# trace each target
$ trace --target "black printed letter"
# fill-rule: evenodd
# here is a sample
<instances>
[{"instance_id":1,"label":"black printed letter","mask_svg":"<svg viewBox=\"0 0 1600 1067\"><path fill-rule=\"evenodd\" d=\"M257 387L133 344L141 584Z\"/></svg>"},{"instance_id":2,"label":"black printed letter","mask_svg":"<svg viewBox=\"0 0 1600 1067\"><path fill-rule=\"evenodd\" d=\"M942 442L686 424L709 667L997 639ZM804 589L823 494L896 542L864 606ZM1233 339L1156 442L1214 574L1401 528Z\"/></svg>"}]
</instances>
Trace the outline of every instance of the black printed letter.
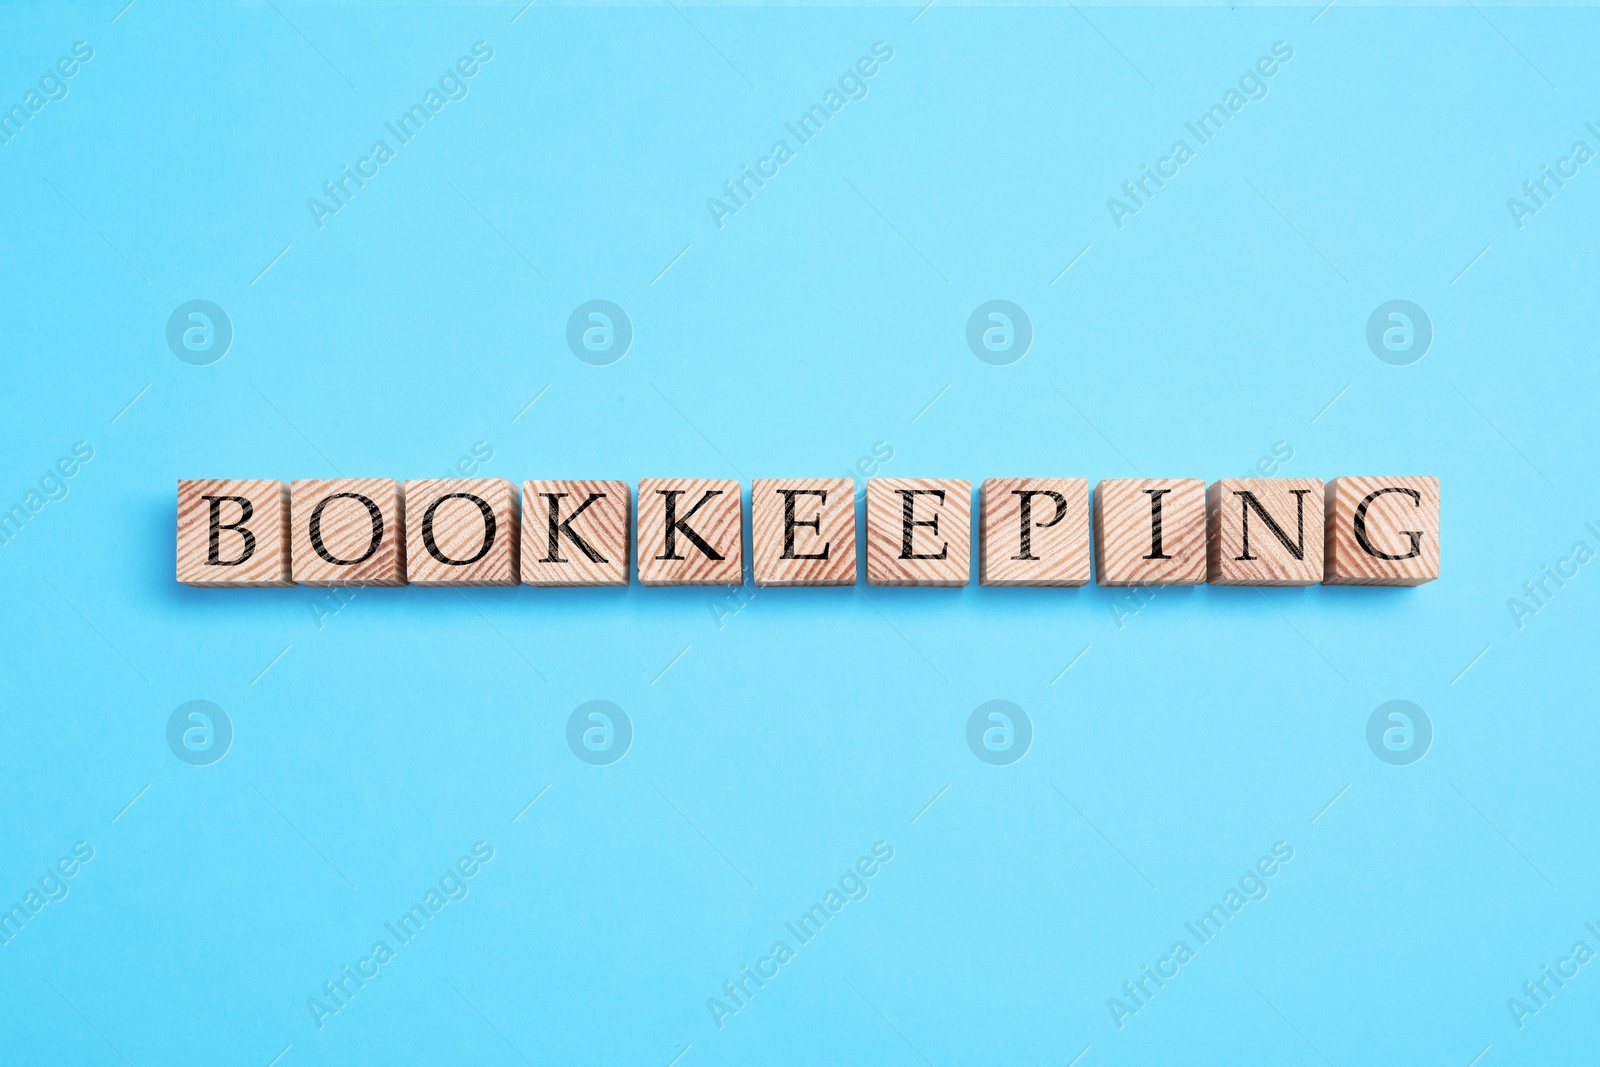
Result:
<instances>
[{"instance_id":1,"label":"black printed letter","mask_svg":"<svg viewBox=\"0 0 1600 1067\"><path fill-rule=\"evenodd\" d=\"M374 501L364 495L353 493L335 493L321 500L314 509L309 521L309 535L313 549L325 561L338 566L345 566L359 564L372 557L381 543L384 531L384 523L381 511ZM323 511L330 501L346 498L362 501L369 513L372 530L369 545L365 552L355 559L346 560L335 557L326 548L322 539L321 524Z\"/></svg>"},{"instance_id":2,"label":"black printed letter","mask_svg":"<svg viewBox=\"0 0 1600 1067\"><path fill-rule=\"evenodd\" d=\"M490 505L480 497L467 493L449 493L436 498L425 511L422 523L422 539L429 554L436 560L449 566L466 566L484 558L494 543L496 531L496 520ZM437 510L446 500L463 499L474 501L481 513L484 521L484 537L480 548L472 557L462 560L452 559L443 554L436 544L434 533L434 518Z\"/></svg>"},{"instance_id":3,"label":"black printed letter","mask_svg":"<svg viewBox=\"0 0 1600 1067\"><path fill-rule=\"evenodd\" d=\"M1040 528L1048 528L1060 522L1065 515L1067 508L1067 501L1060 493L1048 490L1013 490L1013 495L1021 496L1020 507L1020 554L1011 557L1012 560L1027 561L1037 561L1031 550L1032 510L1032 500L1034 496L1048 496L1054 500L1056 508L1054 517L1048 522L1038 524Z\"/></svg>"},{"instance_id":4,"label":"black printed letter","mask_svg":"<svg viewBox=\"0 0 1600 1067\"><path fill-rule=\"evenodd\" d=\"M209 504L209 549L207 566L237 566L247 561L253 556L256 546L256 539L253 533L242 526L253 516L253 505L247 498L240 496L202 496ZM240 533L243 540L243 551L237 559L221 560L219 550L220 531L225 529ZM241 512L235 523L225 524L220 522L220 505L222 501L232 501L240 506Z\"/></svg>"},{"instance_id":5,"label":"black printed letter","mask_svg":"<svg viewBox=\"0 0 1600 1067\"><path fill-rule=\"evenodd\" d=\"M559 520L559 500L568 494L562 493L543 493L543 497L549 502L548 519L548 554L542 562L557 563L568 562L560 556L560 537L563 532L590 561L598 563L609 562L571 528L571 522L595 501L605 497L606 493L593 493L564 520Z\"/></svg>"},{"instance_id":6,"label":"black printed letter","mask_svg":"<svg viewBox=\"0 0 1600 1067\"><path fill-rule=\"evenodd\" d=\"M1354 513L1354 533L1361 548L1370 555L1382 560L1395 561L1414 558L1420 555L1420 542L1423 535L1418 531L1397 531L1410 537L1410 551L1403 555L1397 555L1381 552L1374 547L1368 537L1366 522L1366 514L1373 501L1380 496L1389 493L1398 493L1412 497L1415 507L1420 507L1420 493L1416 490L1397 487L1390 487L1376 490L1364 498Z\"/></svg>"},{"instance_id":7,"label":"black printed letter","mask_svg":"<svg viewBox=\"0 0 1600 1067\"><path fill-rule=\"evenodd\" d=\"M1297 542L1291 542L1286 533L1268 513L1252 491L1235 491L1235 495L1242 499L1242 536L1241 555L1235 559L1242 561L1258 559L1249 554L1248 535L1248 516L1252 508L1284 547L1296 560L1304 560L1304 542L1303 513L1304 497L1311 490L1301 489L1289 491L1296 496L1297 510Z\"/></svg>"},{"instance_id":8,"label":"black printed letter","mask_svg":"<svg viewBox=\"0 0 1600 1067\"><path fill-rule=\"evenodd\" d=\"M817 531L819 538L821 517L820 511L815 519L807 520L797 520L795 514L795 497L801 494L818 497L824 506L827 501L827 491L810 489L780 489L776 491L784 496L784 547L781 559L787 560L802 559L829 559L830 545L825 542L820 553L800 554L795 553L795 527L809 527Z\"/></svg>"},{"instance_id":9,"label":"black printed letter","mask_svg":"<svg viewBox=\"0 0 1600 1067\"><path fill-rule=\"evenodd\" d=\"M946 542L937 554L917 554L912 551L914 527L923 526L930 527L936 536L938 532L938 517L928 520L914 520L915 499L916 495L932 495L937 497L939 504L943 505L945 498L945 490L900 489L896 491L902 495L903 505L902 545L899 559L917 559L942 560L947 558L948 544Z\"/></svg>"},{"instance_id":10,"label":"black printed letter","mask_svg":"<svg viewBox=\"0 0 1600 1067\"><path fill-rule=\"evenodd\" d=\"M685 559L676 552L676 534L680 532L694 544L708 559L720 561L726 558L717 552L695 531L687 525L687 520L713 497L721 494L722 490L709 490L679 519L676 514L677 497L683 494L685 490L657 490L658 494L665 497L666 526L664 540L664 553L654 559L661 560L680 560Z\"/></svg>"},{"instance_id":11,"label":"black printed letter","mask_svg":"<svg viewBox=\"0 0 1600 1067\"><path fill-rule=\"evenodd\" d=\"M1163 496L1172 491L1169 489L1147 489L1143 491L1151 497L1151 552L1142 558L1149 560L1162 560L1173 558L1163 553L1163 533L1162 529L1163 513Z\"/></svg>"}]
</instances>

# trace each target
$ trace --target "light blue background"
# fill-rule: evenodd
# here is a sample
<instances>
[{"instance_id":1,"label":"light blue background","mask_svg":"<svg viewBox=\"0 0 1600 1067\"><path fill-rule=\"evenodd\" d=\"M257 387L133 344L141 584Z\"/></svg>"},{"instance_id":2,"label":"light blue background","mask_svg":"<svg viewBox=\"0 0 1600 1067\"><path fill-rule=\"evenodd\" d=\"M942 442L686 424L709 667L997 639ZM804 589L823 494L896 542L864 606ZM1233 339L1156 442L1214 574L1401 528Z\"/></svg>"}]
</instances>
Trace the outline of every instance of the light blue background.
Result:
<instances>
[{"instance_id":1,"label":"light blue background","mask_svg":"<svg viewBox=\"0 0 1600 1067\"><path fill-rule=\"evenodd\" d=\"M10 907L77 840L96 856L0 953L0 1061L19 1064L602 1063L1013 1063L1534 1064L1583 1059L1600 1035L1600 966L1590 964L1519 1030L1505 1004L1600 921L1592 564L1517 628L1505 602L1595 534L1597 161L1518 230L1505 201L1600 123L1599 22L1590 8L1248 8L684 7L186 5L140 0L130 8L8 5L0 15L0 102L15 103L77 39L96 56L0 153L5 385L0 422L0 507L18 503L79 439L95 456L0 552L6 654L0 662L0 905ZM890 476L1239 476L1282 442L1285 475L1438 474L1444 499L1442 580L1415 590L1162 590L1135 615L1119 590L766 590L729 615L719 590L366 590L329 618L321 590L189 590L173 582L174 485L183 477L439 476L482 440L499 477L838 476L882 441ZM478 40L495 59L322 230L304 206ZM480 839L494 861L321 1030L305 1005ZM881 39L895 58L720 231L704 204ZM1295 58L1120 231L1104 204L1281 39ZM722 1030L706 1005L880 839L895 859ZM1120 1031L1106 1005L1279 840L1295 859ZM163 340L171 310L196 297L224 306L237 333L227 357L207 368L180 363ZM580 363L563 341L571 309L595 297L627 308L636 340L615 366ZM623 706L637 733L624 760L592 768L566 748L566 717L595 697ZM1036 335L1024 360L991 367L965 347L967 315L993 297L1025 307ZM1425 307L1437 336L1420 363L1391 367L1366 347L1367 316L1393 297ZM1424 707L1437 734L1421 763L1389 767L1366 747L1368 715L1395 697ZM222 705L236 733L224 760L191 768L166 747L167 716L191 698ZM1009 768L980 763L964 741L971 710L999 697L1027 710L1033 749Z\"/></svg>"}]
</instances>

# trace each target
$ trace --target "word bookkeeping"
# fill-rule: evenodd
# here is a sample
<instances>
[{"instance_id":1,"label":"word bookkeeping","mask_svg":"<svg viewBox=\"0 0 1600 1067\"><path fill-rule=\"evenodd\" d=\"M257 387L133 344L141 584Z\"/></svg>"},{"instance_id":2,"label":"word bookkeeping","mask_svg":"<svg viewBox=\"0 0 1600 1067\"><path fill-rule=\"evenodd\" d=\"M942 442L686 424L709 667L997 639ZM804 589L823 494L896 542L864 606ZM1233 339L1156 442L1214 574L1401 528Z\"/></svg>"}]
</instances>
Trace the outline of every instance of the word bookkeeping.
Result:
<instances>
[{"instance_id":1,"label":"word bookkeeping","mask_svg":"<svg viewBox=\"0 0 1600 1067\"><path fill-rule=\"evenodd\" d=\"M740 482L708 479L642 479L635 494L627 481L527 480L519 489L505 479L341 480L187 480L177 483L177 581L198 586L371 585L628 585L632 555L642 586L744 584L746 506ZM1083 586L1093 578L1101 585L1418 585L1438 578L1440 501L1437 477L1362 477L1235 479L1118 479L1098 481L1092 496L1084 478L996 478L984 480L978 492L979 573L981 585ZM973 496L971 482L959 479L881 478L866 481L864 570L871 585L963 586L970 582ZM855 585L857 578L857 502L854 482L842 479L754 479L747 511L754 583L761 586Z\"/></svg>"}]
</instances>

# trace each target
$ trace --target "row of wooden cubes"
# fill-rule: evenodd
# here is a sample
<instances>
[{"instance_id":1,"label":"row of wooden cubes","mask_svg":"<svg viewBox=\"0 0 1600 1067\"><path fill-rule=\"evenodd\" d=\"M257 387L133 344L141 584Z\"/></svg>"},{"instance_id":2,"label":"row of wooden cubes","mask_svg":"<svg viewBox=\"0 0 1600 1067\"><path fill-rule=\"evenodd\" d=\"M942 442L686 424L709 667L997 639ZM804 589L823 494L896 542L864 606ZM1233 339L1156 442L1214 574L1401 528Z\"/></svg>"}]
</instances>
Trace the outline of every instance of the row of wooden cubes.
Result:
<instances>
[{"instance_id":1,"label":"row of wooden cubes","mask_svg":"<svg viewBox=\"0 0 1600 1067\"><path fill-rule=\"evenodd\" d=\"M744 582L744 510L738 481L646 478L639 483L635 524L631 487L623 481L526 481L520 490L504 479L336 479L179 481L176 578L196 586L364 585L626 585L631 554L644 585L736 585ZM1317 584L1416 585L1438 578L1440 489L1434 477L1341 477L1326 483L1316 479L1171 479L1102 479L1090 498L1085 478L985 479L980 490L980 582L985 585L1080 586L1091 580L1091 524L1097 583L1110 586L1155 584L1294 585ZM963 479L869 479L866 496L866 580L873 585L961 586L970 582L972 484ZM750 517L754 580L761 586L853 585L857 579L855 486L849 479L757 479L752 483Z\"/></svg>"}]
</instances>

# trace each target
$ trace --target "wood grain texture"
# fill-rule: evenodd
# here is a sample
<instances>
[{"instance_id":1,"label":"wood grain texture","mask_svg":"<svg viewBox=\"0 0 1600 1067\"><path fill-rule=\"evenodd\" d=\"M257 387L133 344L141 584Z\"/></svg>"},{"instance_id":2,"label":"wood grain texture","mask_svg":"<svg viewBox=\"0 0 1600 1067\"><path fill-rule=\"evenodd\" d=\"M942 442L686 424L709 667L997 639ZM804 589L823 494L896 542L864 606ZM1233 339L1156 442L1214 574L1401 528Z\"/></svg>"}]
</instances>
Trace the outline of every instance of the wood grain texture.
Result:
<instances>
[{"instance_id":1,"label":"wood grain texture","mask_svg":"<svg viewBox=\"0 0 1600 1067\"><path fill-rule=\"evenodd\" d=\"M1088 484L1085 478L990 478L983 481L980 492L980 584L994 586L1047 586L1070 587L1086 585L1091 576L1089 533Z\"/></svg>"},{"instance_id":2,"label":"wood grain texture","mask_svg":"<svg viewBox=\"0 0 1600 1067\"><path fill-rule=\"evenodd\" d=\"M740 483L732 480L687 479L641 479L638 490L637 559L639 582L644 585L743 585L742 520L743 507Z\"/></svg>"},{"instance_id":3,"label":"wood grain texture","mask_svg":"<svg viewBox=\"0 0 1600 1067\"><path fill-rule=\"evenodd\" d=\"M821 479L757 479L752 482L751 504L753 576L757 586L828 586L855 585L857 572L856 525L854 483L851 479L829 478Z\"/></svg>"},{"instance_id":4,"label":"wood grain texture","mask_svg":"<svg viewBox=\"0 0 1600 1067\"><path fill-rule=\"evenodd\" d=\"M289 545L289 487L279 480L180 480L178 484L176 575L178 582L198 587L261 586L279 587L292 585ZM216 524L214 543L212 525Z\"/></svg>"},{"instance_id":5,"label":"wood grain texture","mask_svg":"<svg viewBox=\"0 0 1600 1067\"><path fill-rule=\"evenodd\" d=\"M632 490L625 481L537 480L522 483L522 520L521 581L527 585L551 587L628 585L630 567Z\"/></svg>"},{"instance_id":6,"label":"wood grain texture","mask_svg":"<svg viewBox=\"0 0 1600 1067\"><path fill-rule=\"evenodd\" d=\"M515 485L504 479L426 479L406 481L404 488L407 582L424 586L459 585L505 586L518 584L519 518Z\"/></svg>"},{"instance_id":7,"label":"wood grain texture","mask_svg":"<svg viewBox=\"0 0 1600 1067\"><path fill-rule=\"evenodd\" d=\"M1207 520L1206 485L1202 479L1105 479L1096 484L1094 496L1094 521L1096 552L1096 582L1103 586L1134 586L1152 584L1189 585L1207 581Z\"/></svg>"},{"instance_id":8,"label":"wood grain texture","mask_svg":"<svg viewBox=\"0 0 1600 1067\"><path fill-rule=\"evenodd\" d=\"M971 532L971 483L965 479L868 479L867 492L867 583L873 585L964 586L970 582ZM909 521L905 512L908 498L911 509Z\"/></svg>"},{"instance_id":9,"label":"wood grain texture","mask_svg":"<svg viewBox=\"0 0 1600 1067\"><path fill-rule=\"evenodd\" d=\"M1338 477L1327 484L1325 494L1326 510L1324 584L1414 586L1438 579L1440 558L1440 486L1437 477L1357 477Z\"/></svg>"},{"instance_id":10,"label":"wood grain texture","mask_svg":"<svg viewBox=\"0 0 1600 1067\"><path fill-rule=\"evenodd\" d=\"M1323 536L1324 486L1319 479L1223 479L1211 484L1206 495L1209 520L1208 583L1225 585L1295 586L1321 583L1323 576Z\"/></svg>"},{"instance_id":11,"label":"wood grain texture","mask_svg":"<svg viewBox=\"0 0 1600 1067\"><path fill-rule=\"evenodd\" d=\"M346 478L326 480L296 480L290 485L292 574L296 583L316 586L339 585L397 586L406 584L404 506L398 480Z\"/></svg>"}]
</instances>

